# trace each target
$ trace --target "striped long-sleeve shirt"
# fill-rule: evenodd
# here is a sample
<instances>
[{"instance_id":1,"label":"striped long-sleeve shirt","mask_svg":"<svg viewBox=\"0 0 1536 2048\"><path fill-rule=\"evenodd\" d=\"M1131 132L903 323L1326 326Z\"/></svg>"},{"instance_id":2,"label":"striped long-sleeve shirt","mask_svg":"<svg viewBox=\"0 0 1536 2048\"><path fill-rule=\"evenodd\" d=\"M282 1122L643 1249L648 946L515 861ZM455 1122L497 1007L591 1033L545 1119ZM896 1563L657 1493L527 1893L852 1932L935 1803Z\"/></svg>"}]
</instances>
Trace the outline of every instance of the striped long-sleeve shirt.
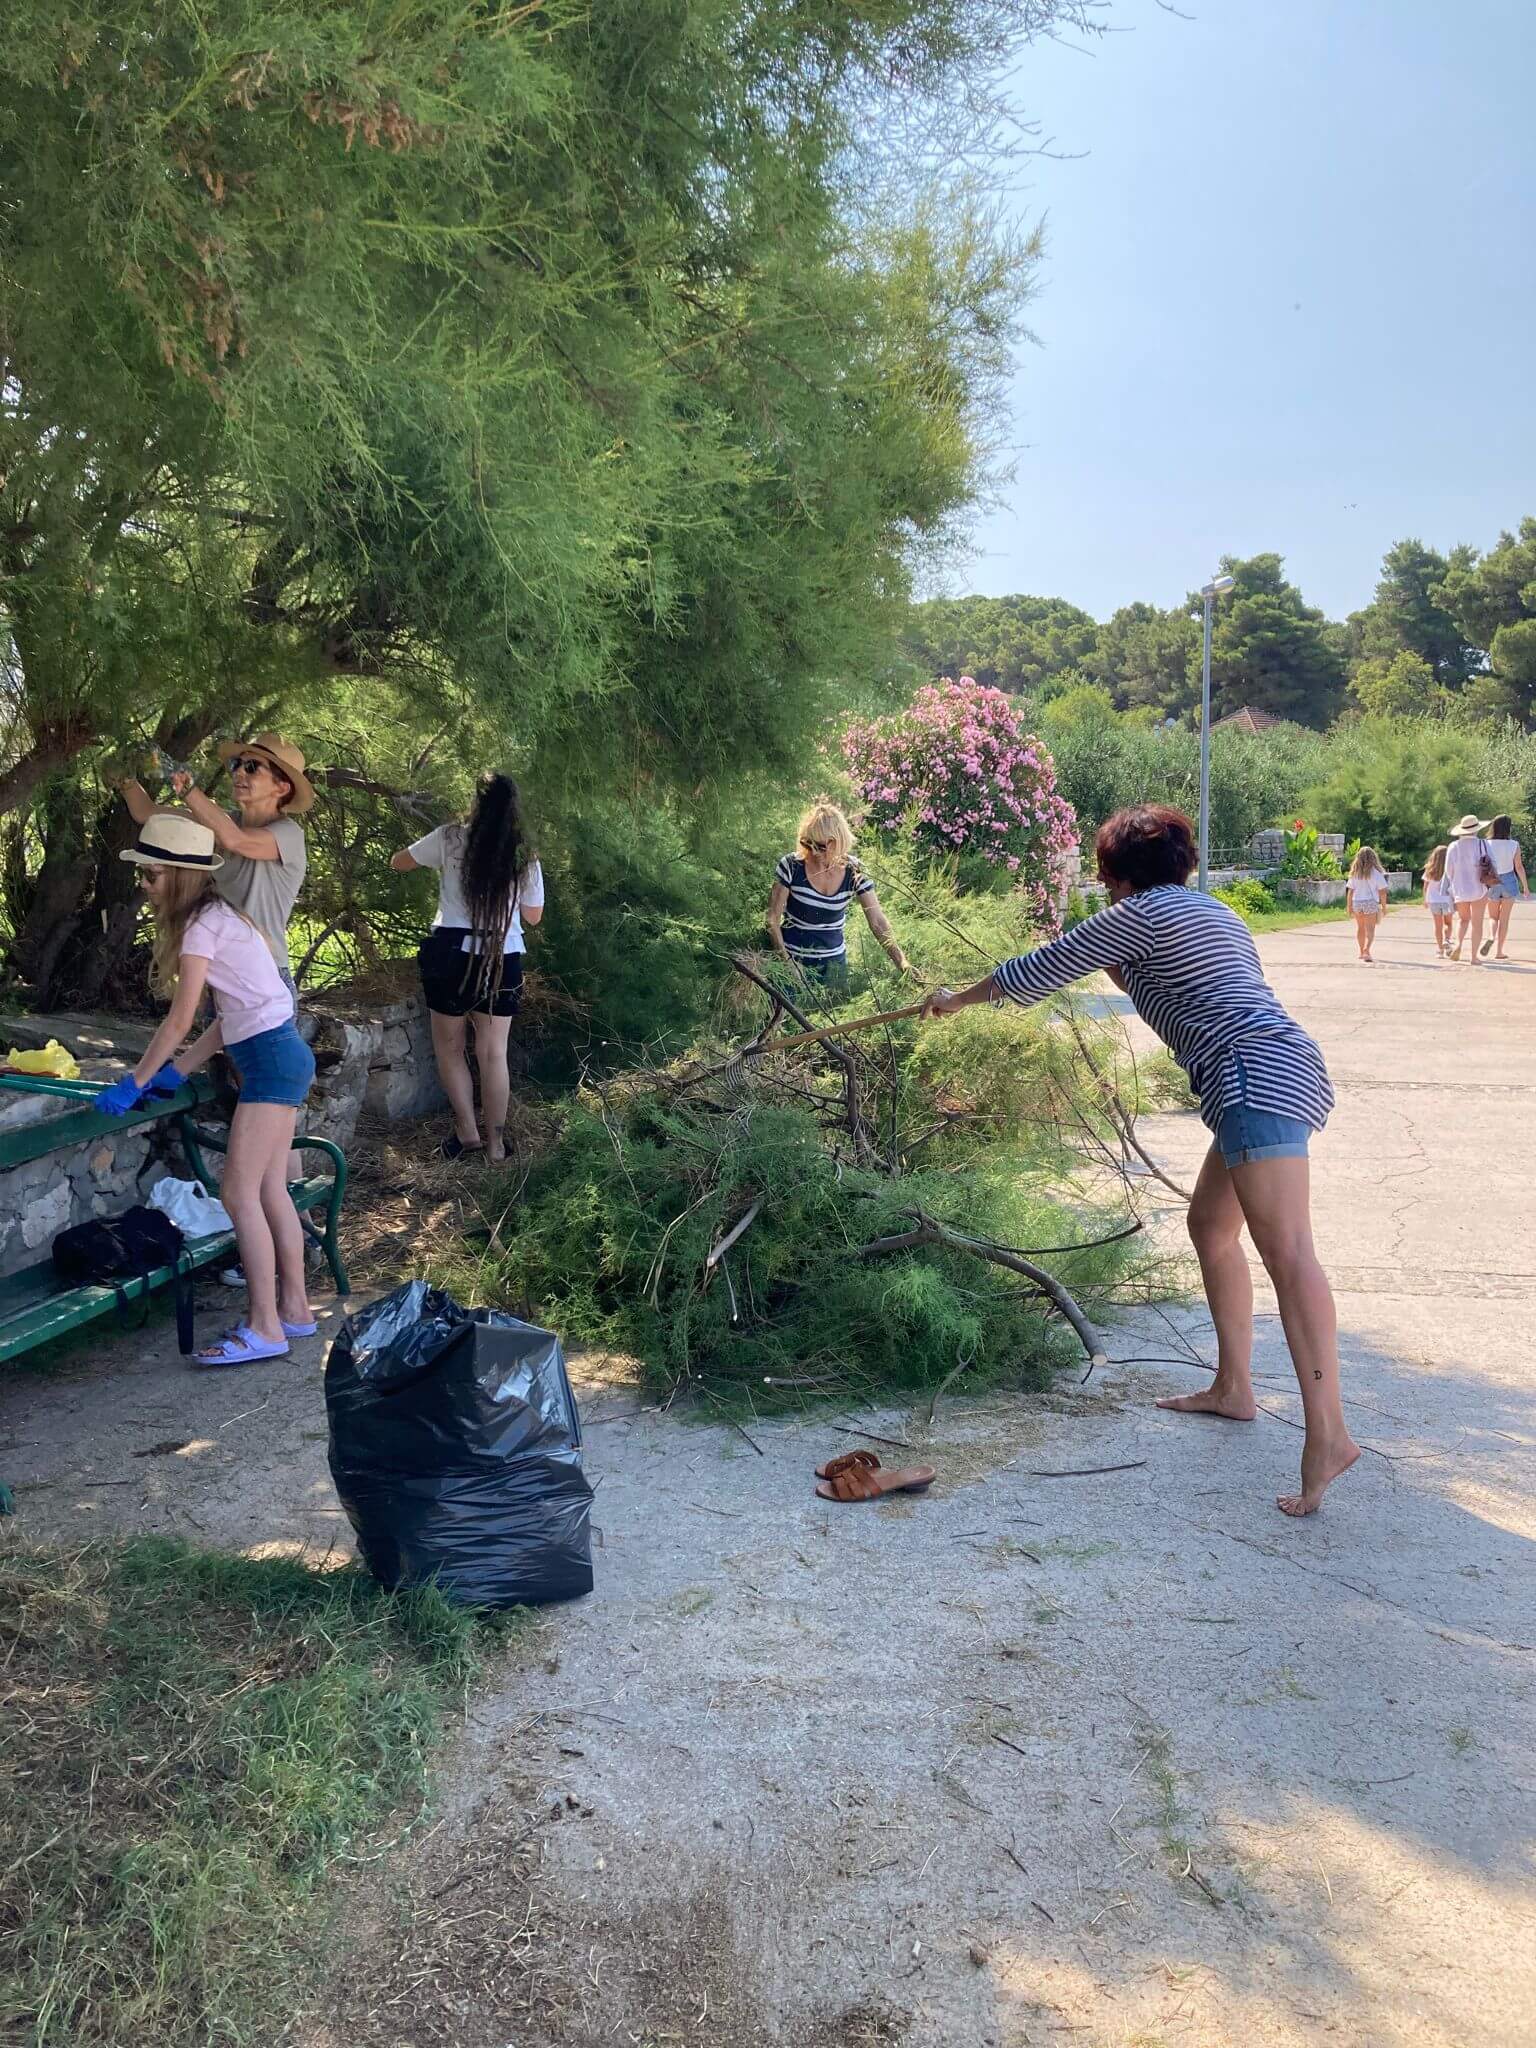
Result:
<instances>
[{"instance_id":1,"label":"striped long-sleeve shirt","mask_svg":"<svg viewBox=\"0 0 1536 2048\"><path fill-rule=\"evenodd\" d=\"M1032 953L1003 962L993 973L995 989L1020 1004L1035 1002L1098 969L1115 968L1141 1017L1172 1051L1199 1100L1202 1119L1214 1132L1224 1111L1240 1103L1322 1128L1335 1101L1321 1052L1310 1036L1289 1016L1265 980L1250 931L1227 905L1182 886L1171 885L1140 892L1101 910L1073 930Z\"/></svg>"}]
</instances>

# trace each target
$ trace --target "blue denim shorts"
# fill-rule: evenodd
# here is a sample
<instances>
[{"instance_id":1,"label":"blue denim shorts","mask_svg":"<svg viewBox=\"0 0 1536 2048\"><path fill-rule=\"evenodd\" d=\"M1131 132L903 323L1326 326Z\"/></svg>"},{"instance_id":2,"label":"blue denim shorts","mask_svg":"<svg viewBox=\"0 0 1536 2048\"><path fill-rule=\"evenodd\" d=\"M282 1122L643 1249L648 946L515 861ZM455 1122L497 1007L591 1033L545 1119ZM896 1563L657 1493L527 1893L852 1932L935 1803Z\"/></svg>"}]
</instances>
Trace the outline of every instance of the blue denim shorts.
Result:
<instances>
[{"instance_id":1,"label":"blue denim shorts","mask_svg":"<svg viewBox=\"0 0 1536 2048\"><path fill-rule=\"evenodd\" d=\"M1228 1168L1264 1159L1307 1156L1312 1129L1305 1120L1260 1110L1243 1102L1230 1107L1221 1115L1214 1139Z\"/></svg>"},{"instance_id":2,"label":"blue denim shorts","mask_svg":"<svg viewBox=\"0 0 1536 2048\"><path fill-rule=\"evenodd\" d=\"M241 1104L273 1104L298 1108L305 1102L315 1076L315 1060L292 1021L227 1046L226 1051L239 1077Z\"/></svg>"},{"instance_id":3,"label":"blue denim shorts","mask_svg":"<svg viewBox=\"0 0 1536 2048\"><path fill-rule=\"evenodd\" d=\"M1487 895L1490 900L1516 899L1521 893L1517 877L1512 870L1507 874L1499 877L1497 881L1488 887Z\"/></svg>"},{"instance_id":4,"label":"blue denim shorts","mask_svg":"<svg viewBox=\"0 0 1536 2048\"><path fill-rule=\"evenodd\" d=\"M1228 1168L1265 1159L1308 1156L1312 1127L1303 1119L1258 1109L1246 1101L1248 1078L1241 1056L1234 1052L1233 1061L1241 1098L1221 1114L1214 1139Z\"/></svg>"}]
</instances>

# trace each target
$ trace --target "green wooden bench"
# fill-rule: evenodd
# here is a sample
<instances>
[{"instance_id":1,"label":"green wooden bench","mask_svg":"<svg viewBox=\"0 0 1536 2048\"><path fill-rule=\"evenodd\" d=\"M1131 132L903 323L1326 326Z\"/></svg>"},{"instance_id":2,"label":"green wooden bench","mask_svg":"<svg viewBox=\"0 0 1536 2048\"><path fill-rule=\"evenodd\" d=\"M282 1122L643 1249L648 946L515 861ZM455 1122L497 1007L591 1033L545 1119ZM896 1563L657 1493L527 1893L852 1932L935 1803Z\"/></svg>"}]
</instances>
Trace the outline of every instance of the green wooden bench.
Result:
<instances>
[{"instance_id":1,"label":"green wooden bench","mask_svg":"<svg viewBox=\"0 0 1536 2048\"><path fill-rule=\"evenodd\" d=\"M211 1195L219 1192L203 1150L227 1151L227 1138L193 1123L194 1110L211 1100L213 1089L205 1076L199 1075L175 1095L143 1106L124 1117L110 1117L86 1106L95 1091L86 1084L50 1084L34 1090L56 1096L77 1095L83 1107L47 1121L0 1133L0 1168L13 1167L55 1151L156 1121L173 1121L192 1173ZM0 1363L119 1310L120 1298L136 1301L171 1283L176 1275L168 1265L113 1286L61 1286L49 1258L0 1279ZM301 1215L324 1209L323 1230L317 1234L339 1295L350 1291L337 1235L348 1173L342 1151L328 1139L296 1137L294 1151L318 1151L331 1161L332 1174L289 1183ZM228 1262L235 1254L234 1232L222 1232L188 1242L182 1271Z\"/></svg>"}]
</instances>

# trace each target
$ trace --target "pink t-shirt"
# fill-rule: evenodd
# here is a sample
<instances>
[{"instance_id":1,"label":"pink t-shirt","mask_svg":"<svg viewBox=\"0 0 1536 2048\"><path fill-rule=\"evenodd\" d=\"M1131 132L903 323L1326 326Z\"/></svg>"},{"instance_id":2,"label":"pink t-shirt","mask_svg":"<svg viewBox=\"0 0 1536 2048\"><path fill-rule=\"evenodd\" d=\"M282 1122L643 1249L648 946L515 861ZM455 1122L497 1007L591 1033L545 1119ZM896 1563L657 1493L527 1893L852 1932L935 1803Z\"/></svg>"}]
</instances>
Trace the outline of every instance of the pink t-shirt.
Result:
<instances>
[{"instance_id":1,"label":"pink t-shirt","mask_svg":"<svg viewBox=\"0 0 1536 2048\"><path fill-rule=\"evenodd\" d=\"M182 956L208 960L207 986L212 991L226 1046L238 1043L293 1020L294 1000L282 980L270 946L260 932L228 904L215 900L197 913L187 924L181 947Z\"/></svg>"}]
</instances>

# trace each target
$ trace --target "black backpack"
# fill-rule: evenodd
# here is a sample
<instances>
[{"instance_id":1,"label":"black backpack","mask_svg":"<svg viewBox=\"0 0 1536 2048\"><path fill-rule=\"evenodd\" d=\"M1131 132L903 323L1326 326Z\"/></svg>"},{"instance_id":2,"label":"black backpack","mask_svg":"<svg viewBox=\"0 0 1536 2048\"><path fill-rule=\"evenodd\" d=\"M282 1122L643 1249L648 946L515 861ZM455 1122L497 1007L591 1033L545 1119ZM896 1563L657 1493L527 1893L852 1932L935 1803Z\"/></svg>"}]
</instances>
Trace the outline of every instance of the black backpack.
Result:
<instances>
[{"instance_id":1,"label":"black backpack","mask_svg":"<svg viewBox=\"0 0 1536 2048\"><path fill-rule=\"evenodd\" d=\"M93 1284L114 1286L121 1316L127 1321L128 1296L122 1283L167 1265L173 1267L178 1343L184 1355L193 1348L193 1313L190 1268L182 1265L185 1241L182 1230L160 1210L138 1204L118 1218L92 1220L64 1229L52 1242L52 1262L59 1279L67 1285ZM148 1316L147 1302L137 1328Z\"/></svg>"}]
</instances>

